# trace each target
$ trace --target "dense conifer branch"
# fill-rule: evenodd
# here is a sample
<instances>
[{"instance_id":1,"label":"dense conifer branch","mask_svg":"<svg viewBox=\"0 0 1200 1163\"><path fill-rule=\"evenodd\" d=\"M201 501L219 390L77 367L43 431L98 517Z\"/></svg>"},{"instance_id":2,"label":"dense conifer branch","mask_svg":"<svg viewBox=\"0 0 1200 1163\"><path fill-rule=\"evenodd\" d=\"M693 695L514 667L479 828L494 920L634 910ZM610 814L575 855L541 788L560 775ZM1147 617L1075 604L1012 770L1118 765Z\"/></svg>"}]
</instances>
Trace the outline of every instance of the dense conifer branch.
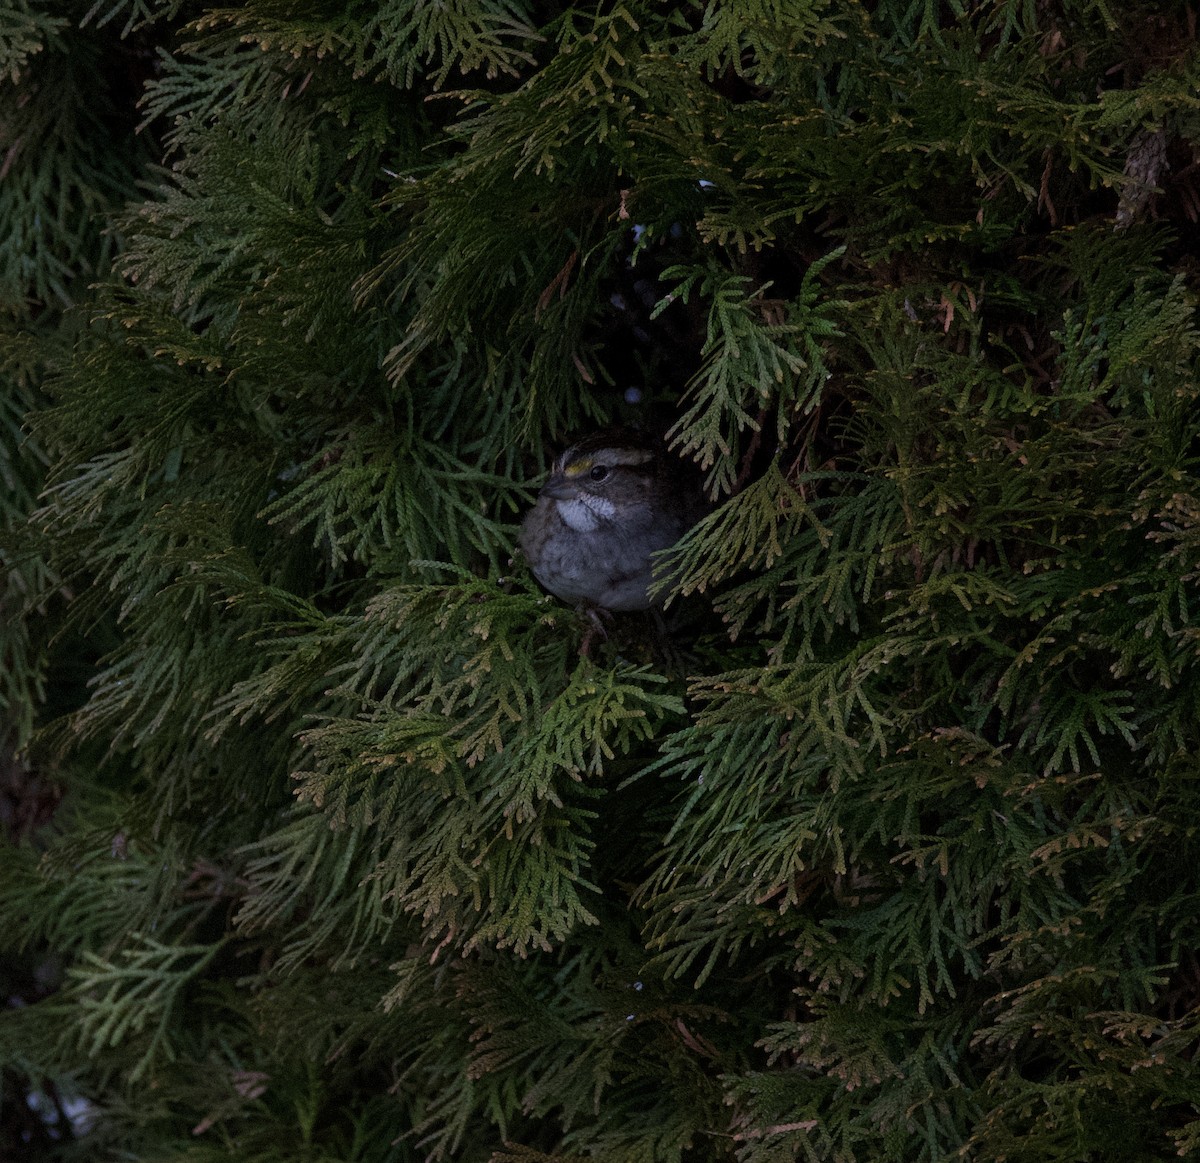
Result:
<instances>
[{"instance_id":1,"label":"dense conifer branch","mask_svg":"<svg viewBox=\"0 0 1200 1163\"><path fill-rule=\"evenodd\" d=\"M503 0L364 3L16 0L0 22L0 915L8 935L0 965L0 1156L19 1141L40 1159L680 1161L1176 1158L1198 1149L1200 946L1196 923L1198 384L1196 31L1185 8L1150 4L808 0L574 6ZM714 507L660 562L664 618L596 620L540 593L517 549L516 523L571 435L617 421L649 428L695 465Z\"/></svg>"}]
</instances>

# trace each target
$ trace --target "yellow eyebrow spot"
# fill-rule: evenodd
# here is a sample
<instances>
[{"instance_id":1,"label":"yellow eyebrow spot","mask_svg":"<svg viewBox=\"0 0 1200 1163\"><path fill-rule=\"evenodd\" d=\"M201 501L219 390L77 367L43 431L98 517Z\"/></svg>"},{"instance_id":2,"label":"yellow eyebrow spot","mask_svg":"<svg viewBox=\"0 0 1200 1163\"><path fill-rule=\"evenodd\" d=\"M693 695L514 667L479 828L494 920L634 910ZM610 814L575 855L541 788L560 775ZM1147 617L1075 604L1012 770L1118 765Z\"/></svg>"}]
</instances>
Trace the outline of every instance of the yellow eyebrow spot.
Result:
<instances>
[{"instance_id":1,"label":"yellow eyebrow spot","mask_svg":"<svg viewBox=\"0 0 1200 1163\"><path fill-rule=\"evenodd\" d=\"M575 477L588 470L592 467L593 461L590 457L574 461L563 469L564 476L571 477Z\"/></svg>"}]
</instances>

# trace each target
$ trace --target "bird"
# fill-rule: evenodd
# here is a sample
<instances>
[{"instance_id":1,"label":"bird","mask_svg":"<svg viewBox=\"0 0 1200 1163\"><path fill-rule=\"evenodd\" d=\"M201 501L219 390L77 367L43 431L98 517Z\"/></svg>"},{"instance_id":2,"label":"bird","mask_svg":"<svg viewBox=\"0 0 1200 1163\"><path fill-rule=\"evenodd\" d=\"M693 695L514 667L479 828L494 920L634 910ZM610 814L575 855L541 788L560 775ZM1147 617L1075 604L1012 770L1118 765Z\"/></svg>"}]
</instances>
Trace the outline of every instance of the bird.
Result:
<instances>
[{"instance_id":1,"label":"bird","mask_svg":"<svg viewBox=\"0 0 1200 1163\"><path fill-rule=\"evenodd\" d=\"M652 435L630 429L608 428L589 434L571 445L557 458L533 508L524 517L519 542L535 578L544 589L565 602L615 612L642 611L661 606L661 598L651 599L648 590L655 577L651 555L676 543L708 510L704 495L687 466Z\"/></svg>"}]
</instances>

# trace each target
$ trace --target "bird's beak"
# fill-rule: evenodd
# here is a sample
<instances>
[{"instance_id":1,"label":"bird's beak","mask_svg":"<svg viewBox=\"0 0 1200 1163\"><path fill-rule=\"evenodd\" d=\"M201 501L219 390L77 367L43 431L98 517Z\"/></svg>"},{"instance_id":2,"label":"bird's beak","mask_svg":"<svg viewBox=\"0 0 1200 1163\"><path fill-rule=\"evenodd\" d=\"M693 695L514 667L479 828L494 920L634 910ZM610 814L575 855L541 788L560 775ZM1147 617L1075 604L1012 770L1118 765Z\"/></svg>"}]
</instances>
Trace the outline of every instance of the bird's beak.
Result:
<instances>
[{"instance_id":1,"label":"bird's beak","mask_svg":"<svg viewBox=\"0 0 1200 1163\"><path fill-rule=\"evenodd\" d=\"M570 500L578 497L578 488L576 484L568 479L561 473L553 473L540 490L539 496L549 498L553 500Z\"/></svg>"}]
</instances>

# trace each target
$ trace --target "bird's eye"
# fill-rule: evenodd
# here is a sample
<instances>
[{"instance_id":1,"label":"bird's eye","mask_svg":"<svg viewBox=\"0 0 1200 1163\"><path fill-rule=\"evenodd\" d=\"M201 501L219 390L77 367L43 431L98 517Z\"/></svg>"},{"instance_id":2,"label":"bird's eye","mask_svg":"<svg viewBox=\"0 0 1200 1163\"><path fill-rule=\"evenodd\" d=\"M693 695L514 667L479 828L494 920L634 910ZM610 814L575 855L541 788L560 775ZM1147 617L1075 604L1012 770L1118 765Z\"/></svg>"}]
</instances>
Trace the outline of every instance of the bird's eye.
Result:
<instances>
[{"instance_id":1,"label":"bird's eye","mask_svg":"<svg viewBox=\"0 0 1200 1163\"><path fill-rule=\"evenodd\" d=\"M591 480L598 481L605 479L609 473L608 467L601 465L595 465L590 471Z\"/></svg>"}]
</instances>

